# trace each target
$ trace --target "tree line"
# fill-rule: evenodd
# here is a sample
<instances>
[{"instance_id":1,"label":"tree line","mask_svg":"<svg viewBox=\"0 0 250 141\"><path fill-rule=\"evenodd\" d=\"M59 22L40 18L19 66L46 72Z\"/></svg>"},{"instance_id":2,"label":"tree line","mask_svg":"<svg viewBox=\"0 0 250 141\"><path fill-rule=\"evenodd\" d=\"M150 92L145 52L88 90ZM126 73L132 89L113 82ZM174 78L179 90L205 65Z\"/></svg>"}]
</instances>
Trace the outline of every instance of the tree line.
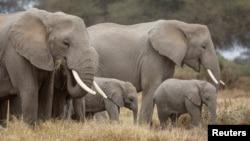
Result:
<instances>
[{"instance_id":1,"label":"tree line","mask_svg":"<svg viewBox=\"0 0 250 141\"><path fill-rule=\"evenodd\" d=\"M172 19L179 20L190 23L198 23L207 25L211 33L216 48L225 49L230 48L235 43L239 44L247 48L250 48L250 17L248 13L250 13L250 0L175 0L0 0L0 9L2 13L20 11L32 7L43 9L53 12L60 11L78 16L84 19L87 26L103 22L113 22L121 24L131 24L154 21L160 19Z\"/></svg>"}]
</instances>

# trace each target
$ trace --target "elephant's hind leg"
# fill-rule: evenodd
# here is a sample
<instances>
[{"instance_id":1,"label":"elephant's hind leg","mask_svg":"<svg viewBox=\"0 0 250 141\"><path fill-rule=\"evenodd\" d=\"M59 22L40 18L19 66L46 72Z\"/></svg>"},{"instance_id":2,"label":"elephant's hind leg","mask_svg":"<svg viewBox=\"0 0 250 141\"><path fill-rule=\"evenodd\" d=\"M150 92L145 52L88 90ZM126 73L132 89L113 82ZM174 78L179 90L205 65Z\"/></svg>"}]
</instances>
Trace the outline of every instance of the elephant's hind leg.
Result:
<instances>
[{"instance_id":1,"label":"elephant's hind leg","mask_svg":"<svg viewBox=\"0 0 250 141\"><path fill-rule=\"evenodd\" d=\"M173 112L170 116L171 120L171 123L174 128L176 128L177 127L178 117L181 115L174 113Z\"/></svg>"},{"instance_id":2,"label":"elephant's hind leg","mask_svg":"<svg viewBox=\"0 0 250 141\"><path fill-rule=\"evenodd\" d=\"M169 113L165 111L160 108L157 107L157 111L159 120L160 121L161 129L164 130L165 130L167 125L167 121L170 116L170 113Z\"/></svg>"}]
</instances>

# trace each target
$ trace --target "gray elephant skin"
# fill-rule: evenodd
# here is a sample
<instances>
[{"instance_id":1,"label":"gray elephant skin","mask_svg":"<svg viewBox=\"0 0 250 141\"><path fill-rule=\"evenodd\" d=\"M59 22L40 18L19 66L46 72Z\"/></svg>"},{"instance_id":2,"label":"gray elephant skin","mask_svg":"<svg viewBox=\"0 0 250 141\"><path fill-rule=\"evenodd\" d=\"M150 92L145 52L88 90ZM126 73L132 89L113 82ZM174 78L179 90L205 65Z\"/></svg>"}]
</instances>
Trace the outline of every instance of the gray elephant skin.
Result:
<instances>
[{"instance_id":1,"label":"gray elephant skin","mask_svg":"<svg viewBox=\"0 0 250 141\"><path fill-rule=\"evenodd\" d=\"M60 12L53 13L33 8L25 11L9 14L0 14L0 21L0 81L0 93L0 120L3 121L6 116L6 108L7 100L13 97L19 96L21 103L21 108L23 116L23 120L30 125L35 125L40 117L42 119L47 119L51 117L53 93L53 85L56 62L59 61L65 62L63 67L72 73L68 77L78 76L87 87L92 87L95 72L97 67L98 59L97 53L94 48L90 47L89 43L89 39L86 27L83 20L78 17ZM75 83L70 86L69 92L71 97L79 98L86 94L86 91L82 90L81 86ZM7 90L1 88L7 86ZM75 93L76 90L82 93Z\"/></svg>"},{"instance_id":2,"label":"gray elephant skin","mask_svg":"<svg viewBox=\"0 0 250 141\"><path fill-rule=\"evenodd\" d=\"M90 38L90 44L95 48L99 55L99 67L96 76L100 77L113 78L130 82L135 86L138 92L142 91L142 101L139 116L139 123L148 123L152 120L153 108L153 95L157 87L165 80L173 77L175 70L175 65L182 66L185 64L190 67L199 72L201 65L212 73L214 78L212 83L218 88L218 82L220 79L220 70L218 61L214 47L209 30L206 25L192 24L174 20L159 20L153 22L134 24L136 25L121 25L113 23L103 23L91 26L87 28Z\"/></svg>"},{"instance_id":3,"label":"gray elephant skin","mask_svg":"<svg viewBox=\"0 0 250 141\"><path fill-rule=\"evenodd\" d=\"M95 80L97 83L107 96L108 98L106 99L99 95L93 95L87 94L82 100L83 105L85 112L83 111L84 112L87 119L93 119L94 114L98 112L105 111L107 111L110 120L113 121L119 121L120 107L125 107L133 111L133 118L135 125L137 122L138 102L138 98L137 93L135 88L130 82L126 82L115 79L107 78L103 78L95 77ZM67 110L66 111L67 115L66 115L69 119L73 114L73 118L74 117L79 115L74 115L74 109L72 105L72 100Z\"/></svg>"},{"instance_id":4,"label":"gray elephant skin","mask_svg":"<svg viewBox=\"0 0 250 141\"><path fill-rule=\"evenodd\" d=\"M211 120L209 121L213 124L215 123L216 119L217 92L215 87L211 83L201 80L188 80L172 79L168 79L163 82L157 89L154 94L153 99L157 109L158 116L160 123L162 129L166 129L166 123L168 118L171 118L173 127L175 127L177 118L182 114L187 113L191 116L191 120L192 126L197 126L201 123L202 105L205 104L209 108Z\"/></svg>"}]
</instances>

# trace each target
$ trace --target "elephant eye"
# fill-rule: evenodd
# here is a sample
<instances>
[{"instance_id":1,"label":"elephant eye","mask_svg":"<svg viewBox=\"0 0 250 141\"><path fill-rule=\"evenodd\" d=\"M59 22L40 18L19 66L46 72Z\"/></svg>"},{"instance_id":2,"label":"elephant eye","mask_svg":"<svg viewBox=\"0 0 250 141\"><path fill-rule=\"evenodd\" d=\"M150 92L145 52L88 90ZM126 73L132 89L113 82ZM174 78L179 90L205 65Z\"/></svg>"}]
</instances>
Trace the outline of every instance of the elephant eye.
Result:
<instances>
[{"instance_id":1,"label":"elephant eye","mask_svg":"<svg viewBox=\"0 0 250 141\"><path fill-rule=\"evenodd\" d=\"M64 40L63 43L68 49L70 46L70 44L68 40Z\"/></svg>"},{"instance_id":2,"label":"elephant eye","mask_svg":"<svg viewBox=\"0 0 250 141\"><path fill-rule=\"evenodd\" d=\"M131 98L130 97L130 101L133 101L135 99Z\"/></svg>"},{"instance_id":3,"label":"elephant eye","mask_svg":"<svg viewBox=\"0 0 250 141\"><path fill-rule=\"evenodd\" d=\"M204 45L201 46L203 47L201 48L206 49L206 46Z\"/></svg>"}]
</instances>

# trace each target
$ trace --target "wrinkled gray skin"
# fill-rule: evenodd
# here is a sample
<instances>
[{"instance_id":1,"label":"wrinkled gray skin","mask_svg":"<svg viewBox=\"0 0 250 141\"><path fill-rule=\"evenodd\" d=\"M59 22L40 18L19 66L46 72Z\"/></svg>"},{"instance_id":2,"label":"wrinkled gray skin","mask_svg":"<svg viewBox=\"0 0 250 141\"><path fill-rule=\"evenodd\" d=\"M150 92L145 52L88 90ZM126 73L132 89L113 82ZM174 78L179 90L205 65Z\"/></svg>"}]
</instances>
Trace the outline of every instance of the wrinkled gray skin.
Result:
<instances>
[{"instance_id":1,"label":"wrinkled gray skin","mask_svg":"<svg viewBox=\"0 0 250 141\"><path fill-rule=\"evenodd\" d=\"M205 81L197 80L186 80L172 79L168 79L163 82L157 89L153 97L154 102L157 108L158 117L161 125L161 128L164 129L166 128L166 123L168 118L170 117L172 121L173 126L176 126L176 120L181 114L188 113L191 117L192 126L196 126L200 124L201 120L202 109L202 105L205 104L209 108L211 116L211 123L214 124L216 120L216 116L217 94L216 88L210 83Z\"/></svg>"},{"instance_id":2,"label":"wrinkled gray skin","mask_svg":"<svg viewBox=\"0 0 250 141\"><path fill-rule=\"evenodd\" d=\"M90 87L92 86L94 74L96 70L98 59L95 49L89 46L89 39L85 25L82 19L78 17L60 12L56 13L51 13L43 10L31 9L26 11L10 14L0 14L0 58L1 76L0 81L4 81L4 84L0 83L0 88L5 87L5 85L12 87L9 93L1 89L0 100L0 121L4 120L6 116L6 108L6 100L16 96L20 99L23 118L25 122L31 125L35 125L40 117L42 119L47 119L51 117L53 90L54 74L56 61L61 60L66 62L64 68L68 69L68 71L75 70L83 81ZM71 85L68 90L71 96L77 98L84 96L87 93L81 89L79 85ZM76 90L80 93L75 93Z\"/></svg>"},{"instance_id":3,"label":"wrinkled gray skin","mask_svg":"<svg viewBox=\"0 0 250 141\"><path fill-rule=\"evenodd\" d=\"M121 107L125 107L133 111L133 117L134 123L137 123L138 102L138 98L137 93L135 88L131 83L122 81L115 79L103 78L95 77L95 80L100 87L108 97L107 99L104 98L100 95L95 95L87 94L83 99L82 97L83 109L83 113L85 113L86 118L89 119L93 119L94 114L98 112L104 111L106 110L108 114L111 121L119 121L119 117L120 109ZM72 101L69 101L68 109L66 109L67 117L73 117L71 116L72 114L74 118L74 109L72 105Z\"/></svg>"},{"instance_id":4,"label":"wrinkled gray skin","mask_svg":"<svg viewBox=\"0 0 250 141\"><path fill-rule=\"evenodd\" d=\"M207 26L198 24L190 24L179 21L171 20L158 20L158 21L133 25L120 25L112 23L101 23L87 28L90 38L90 44L95 48L99 55L99 64L97 74L96 76L110 78L114 78L125 81L131 82L136 88L137 92L142 91L142 101L139 116L139 123L148 123L152 120L153 108L153 95L157 87L165 80L173 77L175 69L175 65L182 66L185 64L192 68L196 71L200 72L200 65L207 69L210 69L218 81L220 80L220 70L218 61L210 33Z\"/></svg>"}]
</instances>

